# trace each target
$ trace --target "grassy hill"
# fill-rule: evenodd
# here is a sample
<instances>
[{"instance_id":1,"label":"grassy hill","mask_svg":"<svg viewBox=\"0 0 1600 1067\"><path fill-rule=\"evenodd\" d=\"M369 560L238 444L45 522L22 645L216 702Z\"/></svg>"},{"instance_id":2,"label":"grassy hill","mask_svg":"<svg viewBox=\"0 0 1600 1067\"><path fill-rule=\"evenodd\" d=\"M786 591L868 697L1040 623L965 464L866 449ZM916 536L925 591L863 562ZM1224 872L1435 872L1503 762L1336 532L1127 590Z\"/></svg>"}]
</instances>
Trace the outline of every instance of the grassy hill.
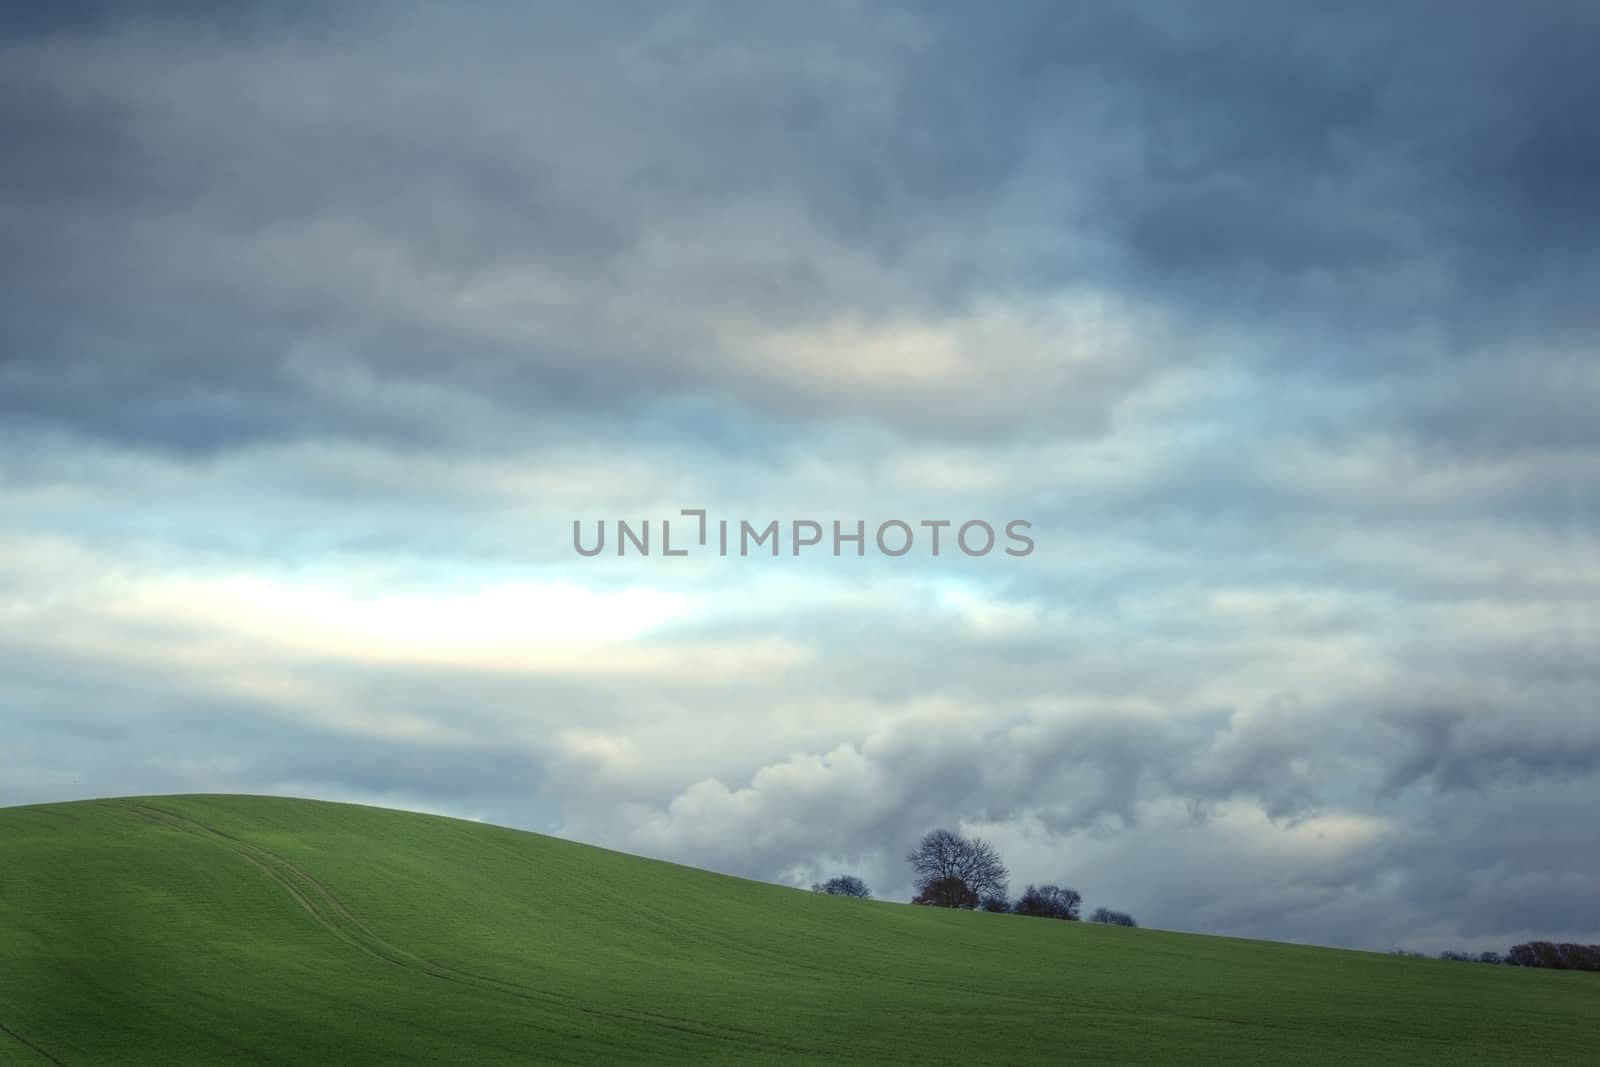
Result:
<instances>
[{"instance_id":1,"label":"grassy hill","mask_svg":"<svg viewBox=\"0 0 1600 1067\"><path fill-rule=\"evenodd\" d=\"M833 899L480 824L370 808L284 799L215 796L126 799L0 809L0 1063L564 1063L746 1063L777 1059L968 1064L1171 1059L1429 1062L1591 1062L1600 1019L1597 976L1444 963L1372 954Z\"/></svg>"}]
</instances>

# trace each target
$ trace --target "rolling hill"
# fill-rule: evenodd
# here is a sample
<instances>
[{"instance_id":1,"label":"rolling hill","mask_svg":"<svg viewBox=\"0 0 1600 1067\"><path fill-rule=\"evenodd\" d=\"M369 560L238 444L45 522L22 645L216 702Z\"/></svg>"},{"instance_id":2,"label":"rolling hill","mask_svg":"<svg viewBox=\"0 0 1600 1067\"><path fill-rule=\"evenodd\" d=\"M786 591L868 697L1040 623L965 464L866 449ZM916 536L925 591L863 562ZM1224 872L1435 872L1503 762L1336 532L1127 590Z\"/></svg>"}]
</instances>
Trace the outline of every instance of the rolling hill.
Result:
<instances>
[{"instance_id":1,"label":"rolling hill","mask_svg":"<svg viewBox=\"0 0 1600 1067\"><path fill-rule=\"evenodd\" d=\"M828 898L482 824L357 806L274 798L195 795L0 808L0 1063L116 1064L233 1063L746 1063L795 1058L819 1062L1044 1063L1111 1061L1488 1062L1591 1061L1600 1024L1600 976L1445 963L1373 954Z\"/></svg>"}]
</instances>

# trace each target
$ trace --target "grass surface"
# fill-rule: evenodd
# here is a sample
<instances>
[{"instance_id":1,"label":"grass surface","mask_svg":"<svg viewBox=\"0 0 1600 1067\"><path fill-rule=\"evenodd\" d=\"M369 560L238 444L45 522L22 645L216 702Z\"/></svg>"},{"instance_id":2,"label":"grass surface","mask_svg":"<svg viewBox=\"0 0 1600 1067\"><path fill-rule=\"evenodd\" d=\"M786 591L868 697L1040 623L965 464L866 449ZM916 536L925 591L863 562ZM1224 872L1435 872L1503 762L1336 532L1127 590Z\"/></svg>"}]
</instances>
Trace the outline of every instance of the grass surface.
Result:
<instances>
[{"instance_id":1,"label":"grass surface","mask_svg":"<svg viewBox=\"0 0 1600 1067\"><path fill-rule=\"evenodd\" d=\"M1448 963L1333 950L828 898L485 825L356 806L252 797L159 797L0 809L0 1063L130 1064L149 1063L746 1063L788 1058L867 1063L1051 1063L1107 1061L1592 1062L1600 1020L1597 976Z\"/></svg>"}]
</instances>

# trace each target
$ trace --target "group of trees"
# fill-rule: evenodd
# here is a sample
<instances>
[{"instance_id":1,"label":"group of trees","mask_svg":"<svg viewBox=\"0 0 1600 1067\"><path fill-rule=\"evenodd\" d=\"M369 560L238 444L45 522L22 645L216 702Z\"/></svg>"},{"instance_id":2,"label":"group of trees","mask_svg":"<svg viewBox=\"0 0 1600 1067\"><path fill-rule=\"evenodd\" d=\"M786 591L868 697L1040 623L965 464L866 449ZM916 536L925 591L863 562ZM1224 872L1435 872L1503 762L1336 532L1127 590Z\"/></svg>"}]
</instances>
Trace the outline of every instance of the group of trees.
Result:
<instances>
[{"instance_id":1,"label":"group of trees","mask_svg":"<svg viewBox=\"0 0 1600 1067\"><path fill-rule=\"evenodd\" d=\"M1075 921L1079 920L1083 897L1076 890L1049 884L1029 884L1014 902L1007 897L1009 872L995 848L984 840L941 829L928 832L908 854L917 891L911 903L940 907L975 910ZM869 900L871 895L867 885L858 877L844 874L812 885L814 892ZM1131 927L1138 925L1130 914L1101 907L1092 912L1090 922Z\"/></svg>"},{"instance_id":2,"label":"group of trees","mask_svg":"<svg viewBox=\"0 0 1600 1067\"><path fill-rule=\"evenodd\" d=\"M1600 971L1600 945L1582 945L1574 943L1557 943L1540 941L1515 945L1509 951L1504 962L1518 966L1587 971Z\"/></svg>"},{"instance_id":3,"label":"group of trees","mask_svg":"<svg viewBox=\"0 0 1600 1067\"><path fill-rule=\"evenodd\" d=\"M1447 950L1439 953L1438 958L1442 960L1500 965L1588 971L1600 971L1600 945L1588 945L1539 941L1515 945L1505 954L1493 951L1475 953ZM1396 951L1396 955L1425 958L1426 954L1402 949Z\"/></svg>"},{"instance_id":4,"label":"group of trees","mask_svg":"<svg viewBox=\"0 0 1600 1067\"><path fill-rule=\"evenodd\" d=\"M1029 884L1014 902L1007 898L1009 872L995 848L978 837L966 837L948 830L941 829L928 832L906 856L913 869L917 894L911 902L931 906L972 909L1034 917L1079 921L1083 897L1076 890L1051 884ZM1128 926L1137 925L1130 915L1101 908L1092 915L1092 921Z\"/></svg>"}]
</instances>

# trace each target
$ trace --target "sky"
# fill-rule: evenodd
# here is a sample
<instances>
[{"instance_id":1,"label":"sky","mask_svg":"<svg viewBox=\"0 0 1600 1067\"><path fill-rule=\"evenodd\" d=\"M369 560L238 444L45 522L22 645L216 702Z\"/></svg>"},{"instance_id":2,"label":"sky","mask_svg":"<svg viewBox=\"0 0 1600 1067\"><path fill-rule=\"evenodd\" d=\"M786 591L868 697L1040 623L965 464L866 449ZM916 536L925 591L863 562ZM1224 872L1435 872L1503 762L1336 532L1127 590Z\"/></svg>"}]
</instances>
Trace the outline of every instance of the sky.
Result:
<instances>
[{"instance_id":1,"label":"sky","mask_svg":"<svg viewBox=\"0 0 1600 1067\"><path fill-rule=\"evenodd\" d=\"M906 849L934 826L983 835L1025 882L1063 883L1150 926L1374 949L1500 949L1529 938L1600 942L1600 363L1599 8L1590 3L1367 4L959 3L400 5L6 4L0 46L0 805L155 792L246 792L356 801L486 820L789 885L854 872L890 900L911 895ZM572 523L693 524L683 510L781 528L781 554L579 555ZM1028 555L926 550L926 519L1031 523ZM789 549L794 520L867 524L866 553ZM919 537L903 557L877 552L871 531L897 519Z\"/></svg>"}]
</instances>

